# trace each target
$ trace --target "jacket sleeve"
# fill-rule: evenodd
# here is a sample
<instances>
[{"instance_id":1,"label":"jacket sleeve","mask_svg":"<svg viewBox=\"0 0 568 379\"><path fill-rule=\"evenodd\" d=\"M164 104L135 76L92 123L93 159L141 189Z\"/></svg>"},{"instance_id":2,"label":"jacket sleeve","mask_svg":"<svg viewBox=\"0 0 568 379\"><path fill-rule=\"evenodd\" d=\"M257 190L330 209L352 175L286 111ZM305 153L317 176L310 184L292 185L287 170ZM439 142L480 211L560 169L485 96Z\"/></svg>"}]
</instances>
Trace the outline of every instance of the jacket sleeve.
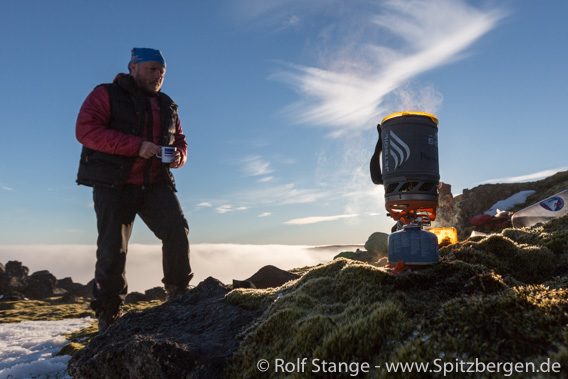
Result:
<instances>
[{"instance_id":1,"label":"jacket sleeve","mask_svg":"<svg viewBox=\"0 0 568 379\"><path fill-rule=\"evenodd\" d=\"M98 86L88 95L81 108L77 119L76 128L76 138L81 144L90 149L110 154L134 157L138 155L141 144L143 140L142 137L126 134L115 130L109 129L109 125L111 117L110 102L110 97L107 90L104 86Z\"/></svg>"},{"instance_id":2,"label":"jacket sleeve","mask_svg":"<svg viewBox=\"0 0 568 379\"><path fill-rule=\"evenodd\" d=\"M181 159L180 163L173 168L178 168L183 166L187 160L187 154L188 144L182 129L180 121L178 116L176 114L176 128L174 145L181 154Z\"/></svg>"}]
</instances>

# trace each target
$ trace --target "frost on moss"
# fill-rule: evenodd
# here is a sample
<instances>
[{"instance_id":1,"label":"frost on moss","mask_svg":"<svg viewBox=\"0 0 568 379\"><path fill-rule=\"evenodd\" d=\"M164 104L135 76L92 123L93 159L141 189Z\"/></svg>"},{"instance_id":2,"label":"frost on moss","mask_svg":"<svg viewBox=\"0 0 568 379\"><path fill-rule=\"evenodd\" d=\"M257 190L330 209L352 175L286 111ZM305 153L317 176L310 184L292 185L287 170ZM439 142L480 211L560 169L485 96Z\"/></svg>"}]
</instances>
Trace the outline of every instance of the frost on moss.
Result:
<instances>
[{"instance_id":1,"label":"frost on moss","mask_svg":"<svg viewBox=\"0 0 568 379\"><path fill-rule=\"evenodd\" d=\"M441 250L440 255L449 260L460 260L465 262L479 264L492 269L497 273L503 276L509 276L524 283L541 283L559 272L560 257L544 245L537 245L519 244L501 234L496 234L482 239L477 242L467 241L450 246Z\"/></svg>"},{"instance_id":2,"label":"frost on moss","mask_svg":"<svg viewBox=\"0 0 568 379\"><path fill-rule=\"evenodd\" d=\"M501 234L473 238L442 248L440 263L417 271L407 271L395 276L382 267L341 258L326 264L304 271L303 276L285 287L265 291L235 290L227 296L227 300L263 311L262 315L242 335L243 343L232 360L230 375L240 377L258 376L257 360L296 362L296 358L318 359L330 362L369 362L371 366L391 362L432 362L436 359L452 362L458 359L487 362L510 361L541 362L552 356L559 362L568 362L568 292L566 239L568 231L568 217L564 217L553 224L520 230L507 229ZM263 375L277 377L282 374L270 370ZM376 371L370 377L384 377L387 373Z\"/></svg>"}]
</instances>

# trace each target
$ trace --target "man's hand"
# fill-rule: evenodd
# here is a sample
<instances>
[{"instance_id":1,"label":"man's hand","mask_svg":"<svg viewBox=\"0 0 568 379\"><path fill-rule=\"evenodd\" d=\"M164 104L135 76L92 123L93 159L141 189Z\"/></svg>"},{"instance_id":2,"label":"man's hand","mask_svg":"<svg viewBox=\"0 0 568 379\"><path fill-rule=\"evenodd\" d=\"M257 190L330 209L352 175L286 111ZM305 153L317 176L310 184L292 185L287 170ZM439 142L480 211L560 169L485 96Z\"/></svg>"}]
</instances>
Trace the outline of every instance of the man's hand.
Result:
<instances>
[{"instance_id":1,"label":"man's hand","mask_svg":"<svg viewBox=\"0 0 568 379\"><path fill-rule=\"evenodd\" d=\"M147 159L160 153L161 149L160 146L148 141L143 141L140 147L139 154L140 157Z\"/></svg>"},{"instance_id":2,"label":"man's hand","mask_svg":"<svg viewBox=\"0 0 568 379\"><path fill-rule=\"evenodd\" d=\"M181 153L177 150L176 149L172 162L170 163L170 167L173 168L177 168L181 162L182 156L181 158Z\"/></svg>"}]
</instances>

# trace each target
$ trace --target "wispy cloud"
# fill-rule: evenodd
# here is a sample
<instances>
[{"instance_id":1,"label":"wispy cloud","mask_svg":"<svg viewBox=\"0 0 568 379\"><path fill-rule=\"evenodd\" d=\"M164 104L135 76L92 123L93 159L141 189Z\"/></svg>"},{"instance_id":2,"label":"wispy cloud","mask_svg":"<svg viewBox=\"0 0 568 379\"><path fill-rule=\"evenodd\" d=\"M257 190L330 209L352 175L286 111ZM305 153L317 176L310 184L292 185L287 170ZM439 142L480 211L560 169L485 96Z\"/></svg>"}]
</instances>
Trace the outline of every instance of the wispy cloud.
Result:
<instances>
[{"instance_id":1,"label":"wispy cloud","mask_svg":"<svg viewBox=\"0 0 568 379\"><path fill-rule=\"evenodd\" d=\"M342 219L357 217L357 214L349 214L347 215L323 216L318 216L299 218L290 220L284 223L290 225L303 225L324 222L334 221Z\"/></svg>"},{"instance_id":2,"label":"wispy cloud","mask_svg":"<svg viewBox=\"0 0 568 379\"><path fill-rule=\"evenodd\" d=\"M271 216L271 213L269 212L265 212L260 214L259 213L258 217L266 217Z\"/></svg>"},{"instance_id":3,"label":"wispy cloud","mask_svg":"<svg viewBox=\"0 0 568 379\"><path fill-rule=\"evenodd\" d=\"M3 190L8 191L12 191L15 190L11 187L10 187L0 184L0 189Z\"/></svg>"},{"instance_id":4,"label":"wispy cloud","mask_svg":"<svg viewBox=\"0 0 568 379\"><path fill-rule=\"evenodd\" d=\"M202 202L198 204L197 203L197 207L212 207L212 204L208 202Z\"/></svg>"},{"instance_id":5,"label":"wispy cloud","mask_svg":"<svg viewBox=\"0 0 568 379\"><path fill-rule=\"evenodd\" d=\"M339 136L349 130L369 129L384 110L385 97L414 77L426 71L461 58L461 53L476 40L493 28L498 20L503 17L503 12L495 10L481 11L470 6L463 0L434 0L430 1L410 0L384 1L382 13L367 18L357 17L358 23L363 19L369 36L376 38L378 29L388 33L396 48L383 46L370 39L349 41L349 35L342 40L346 47L338 51L350 51L348 56L331 56L319 68L288 63L288 68L271 76L292 86L303 96L303 100L291 106L288 111L298 122L323 126L332 129L332 135ZM361 39L361 25L352 37ZM413 109L432 112L432 109ZM355 49L354 45L359 46L359 50Z\"/></svg>"},{"instance_id":6,"label":"wispy cloud","mask_svg":"<svg viewBox=\"0 0 568 379\"><path fill-rule=\"evenodd\" d=\"M222 214L237 211L242 211L248 209L248 207L244 206L234 207L236 206L228 205L224 205L216 208L217 213Z\"/></svg>"},{"instance_id":7,"label":"wispy cloud","mask_svg":"<svg viewBox=\"0 0 568 379\"><path fill-rule=\"evenodd\" d=\"M483 182L480 184L499 183L514 183L532 181L540 180L553 175L559 172L568 170L568 167L561 167L561 168L545 170L530 174L518 176L492 179Z\"/></svg>"},{"instance_id":8,"label":"wispy cloud","mask_svg":"<svg viewBox=\"0 0 568 379\"><path fill-rule=\"evenodd\" d=\"M315 188L300 188L293 182L288 184L283 184L265 185L254 188L250 188L234 195L240 203L260 205L277 205L300 204L313 203L317 201L325 199L332 195L329 191Z\"/></svg>"},{"instance_id":9,"label":"wispy cloud","mask_svg":"<svg viewBox=\"0 0 568 379\"><path fill-rule=\"evenodd\" d=\"M248 157L242 160L241 162L243 165L242 169L247 176L255 176L266 175L275 171L270 168L270 162L265 161L262 157L258 156L251 156L253 157Z\"/></svg>"},{"instance_id":10,"label":"wispy cloud","mask_svg":"<svg viewBox=\"0 0 568 379\"><path fill-rule=\"evenodd\" d=\"M488 6L484 8L472 6L466 0L409 0L363 1L357 2L341 0L276 0L268 2L260 0L243 0L247 6L239 7L246 25L264 28L273 32L289 32L297 29L282 27L292 23L311 34L302 47L304 62L283 62L277 71L269 77L293 88L299 95L299 100L283 111L298 123L325 128L334 139L320 152L315 184L307 187L297 184L261 186L236 196L238 204L291 204L333 202L344 202L343 216L377 214L384 210L384 189L371 183L369 176L369 161L377 136L374 126L387 114L403 110L422 111L436 114L444 98L433 85L418 83L417 77L427 71L464 58L473 43L496 26L499 20L505 16L505 12ZM271 169L262 158L256 157L249 168L249 174L260 168ZM288 222L303 223L330 221L337 218L300 218ZM345 219L351 223L358 222L360 218L353 216Z\"/></svg>"}]
</instances>

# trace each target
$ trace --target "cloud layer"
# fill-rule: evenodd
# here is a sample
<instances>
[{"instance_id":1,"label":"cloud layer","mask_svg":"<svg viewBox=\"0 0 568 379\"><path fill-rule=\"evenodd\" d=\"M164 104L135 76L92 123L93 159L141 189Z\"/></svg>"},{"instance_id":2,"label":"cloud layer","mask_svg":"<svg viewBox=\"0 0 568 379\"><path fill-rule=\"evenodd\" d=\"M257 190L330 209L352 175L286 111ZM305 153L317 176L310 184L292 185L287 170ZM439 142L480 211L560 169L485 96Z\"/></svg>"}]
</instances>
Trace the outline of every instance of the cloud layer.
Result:
<instances>
[{"instance_id":1,"label":"cloud layer","mask_svg":"<svg viewBox=\"0 0 568 379\"><path fill-rule=\"evenodd\" d=\"M195 277L191 284L196 284L210 276L218 279L224 283L229 284L235 279L245 279L251 276L262 267L266 265L273 265L285 270L297 267L311 266L329 261L338 252L338 248L323 248L313 249L309 246L271 245L208 244L192 244L191 249L191 264ZM58 278L71 277L75 282L86 284L94 277L96 246L90 245L0 245L0 263L5 264L11 260L19 261L29 268L30 273L41 270L48 270ZM143 292L148 289L162 285L161 245L130 244L127 259L127 277L130 292L134 291Z\"/></svg>"}]
</instances>

